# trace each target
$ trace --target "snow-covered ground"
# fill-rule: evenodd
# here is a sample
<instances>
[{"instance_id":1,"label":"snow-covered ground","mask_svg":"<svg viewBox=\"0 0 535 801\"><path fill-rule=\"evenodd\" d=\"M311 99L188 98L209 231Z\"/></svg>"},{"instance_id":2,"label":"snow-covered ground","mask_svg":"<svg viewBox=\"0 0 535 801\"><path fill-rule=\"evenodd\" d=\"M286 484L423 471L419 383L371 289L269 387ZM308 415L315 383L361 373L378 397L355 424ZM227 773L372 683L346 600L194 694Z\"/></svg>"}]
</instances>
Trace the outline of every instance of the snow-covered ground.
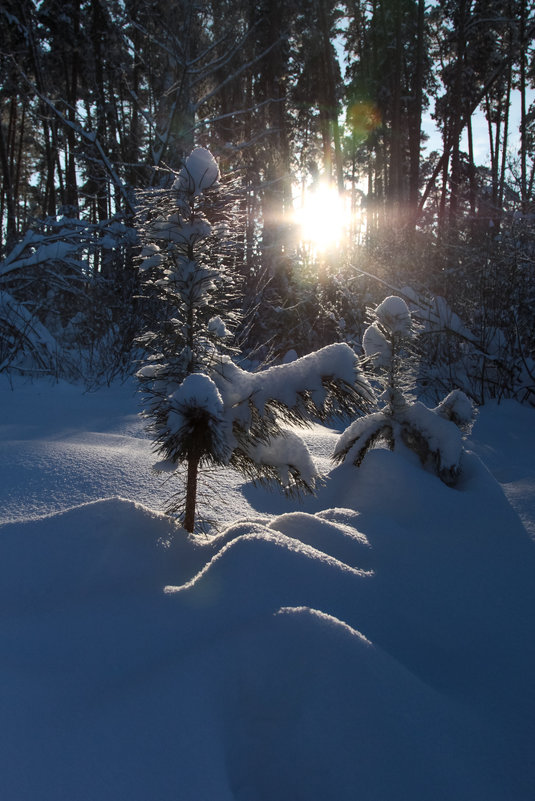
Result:
<instances>
[{"instance_id":1,"label":"snow-covered ground","mask_svg":"<svg viewBox=\"0 0 535 801\"><path fill-rule=\"evenodd\" d=\"M229 472L211 474L206 484L209 514L220 523L218 536L190 538L161 512L174 487L150 472L154 457L137 414L139 402L131 384L84 394L76 387L38 383L10 388L5 380L0 386L0 772L2 801L349 801L531 801L535 796L535 411L511 402L481 408L468 448L460 484L452 490L421 468L409 452L371 451L360 470L345 464L333 470L329 461L338 433L316 426L305 437L321 469L332 472L318 497L300 505L251 487Z\"/></svg>"}]
</instances>

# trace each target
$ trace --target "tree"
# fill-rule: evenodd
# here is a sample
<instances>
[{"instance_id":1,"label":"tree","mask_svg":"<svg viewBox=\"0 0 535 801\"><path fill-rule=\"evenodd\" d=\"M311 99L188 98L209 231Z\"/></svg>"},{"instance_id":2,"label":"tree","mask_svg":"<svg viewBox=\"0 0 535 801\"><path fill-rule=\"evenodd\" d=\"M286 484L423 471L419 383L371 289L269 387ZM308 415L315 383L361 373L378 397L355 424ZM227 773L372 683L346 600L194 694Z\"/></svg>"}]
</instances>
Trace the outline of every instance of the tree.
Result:
<instances>
[{"instance_id":1,"label":"tree","mask_svg":"<svg viewBox=\"0 0 535 801\"><path fill-rule=\"evenodd\" d=\"M383 441L392 451L400 441L417 454L423 465L432 468L447 485L455 484L461 471L462 442L461 429L466 429L473 419L472 403L460 390L454 390L434 409L430 409L420 402L410 400L407 393L406 359L411 354L412 322L409 310L404 300L396 296L388 296L374 311L374 318L364 335L363 346L367 357L373 360L383 392L381 396L382 408L353 422L342 434L337 443L333 456L336 462L348 460L359 467L370 448Z\"/></svg>"},{"instance_id":2,"label":"tree","mask_svg":"<svg viewBox=\"0 0 535 801\"><path fill-rule=\"evenodd\" d=\"M381 233L384 226L399 227L412 222L419 195L422 130L422 115L427 102L427 91L430 81L430 66L426 51L427 19L423 0L376 0L372 3L354 1L345 3L349 22L344 40L348 64L346 72L347 122L351 134L349 156L360 163L360 172L368 178L368 233Z\"/></svg>"}]
</instances>

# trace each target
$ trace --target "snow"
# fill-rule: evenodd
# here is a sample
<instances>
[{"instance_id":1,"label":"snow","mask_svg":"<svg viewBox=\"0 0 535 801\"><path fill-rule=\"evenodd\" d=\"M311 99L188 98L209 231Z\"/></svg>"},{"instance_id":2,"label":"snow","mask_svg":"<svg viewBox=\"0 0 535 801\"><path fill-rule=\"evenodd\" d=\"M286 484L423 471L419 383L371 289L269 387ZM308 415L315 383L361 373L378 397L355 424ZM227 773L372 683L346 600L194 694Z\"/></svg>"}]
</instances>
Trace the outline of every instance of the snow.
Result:
<instances>
[{"instance_id":1,"label":"snow","mask_svg":"<svg viewBox=\"0 0 535 801\"><path fill-rule=\"evenodd\" d=\"M375 364L379 367L387 367L391 361L392 357L392 348L391 343L387 340L375 321L364 331L362 342L362 347L367 358L374 358Z\"/></svg>"},{"instance_id":2,"label":"snow","mask_svg":"<svg viewBox=\"0 0 535 801\"><path fill-rule=\"evenodd\" d=\"M139 265L140 269L144 271L154 267L158 267L163 263L164 257L159 247L154 243L149 243L142 248L141 255L142 259Z\"/></svg>"},{"instance_id":3,"label":"snow","mask_svg":"<svg viewBox=\"0 0 535 801\"><path fill-rule=\"evenodd\" d=\"M28 235L23 241L23 245L27 245L30 241L34 245L35 250L25 257L15 260L11 258L4 260L0 266L0 275L4 276L8 273L27 267L33 266L51 261L65 261L80 248L79 243L59 240L49 243L43 243L42 239L34 234L35 244Z\"/></svg>"},{"instance_id":4,"label":"snow","mask_svg":"<svg viewBox=\"0 0 535 801\"><path fill-rule=\"evenodd\" d=\"M474 404L463 391L457 389L449 393L438 405L434 410L437 414L453 422L462 429L472 426L475 415Z\"/></svg>"},{"instance_id":5,"label":"snow","mask_svg":"<svg viewBox=\"0 0 535 801\"><path fill-rule=\"evenodd\" d=\"M410 335L412 325L411 316L407 305L403 299L397 296L387 296L376 308L374 312L377 319L390 332L404 336Z\"/></svg>"},{"instance_id":6,"label":"snow","mask_svg":"<svg viewBox=\"0 0 535 801\"><path fill-rule=\"evenodd\" d=\"M419 401L406 406L402 413L403 421L423 435L431 451L437 454L439 461L439 468L447 470L458 468L462 454L462 437L461 432L455 424L437 414Z\"/></svg>"},{"instance_id":7,"label":"snow","mask_svg":"<svg viewBox=\"0 0 535 801\"><path fill-rule=\"evenodd\" d=\"M225 361L218 369L220 374L219 387L229 405L239 404L250 398L262 415L266 404L274 398L291 408L297 405L301 393L308 390L319 406L324 401L326 393L322 384L322 377L329 376L352 385L357 381L364 397L370 399L372 395L368 383L358 369L356 354L346 343L335 343L293 361L271 367L261 372L251 373L242 369L229 360ZM219 380L216 373L214 380Z\"/></svg>"},{"instance_id":8,"label":"snow","mask_svg":"<svg viewBox=\"0 0 535 801\"><path fill-rule=\"evenodd\" d=\"M356 801L532 801L535 775L532 753L535 731L535 519L534 410L511 402L480 408L455 490L424 470L410 450L373 449L358 469L347 462L333 469L317 497L298 503L254 488L226 469L209 474L219 535L190 537L160 512L171 489L150 471L154 455L138 415L138 400L130 383L89 394L67 384L9 384L5 376L0 384L0 614L2 628L0 674L2 800L9 801L106 801L178 798L182 801ZM306 433L308 447L323 472L340 433L316 425Z\"/></svg>"},{"instance_id":9,"label":"snow","mask_svg":"<svg viewBox=\"0 0 535 801\"><path fill-rule=\"evenodd\" d=\"M181 383L176 391L171 395L170 399L172 408L189 405L193 405L203 409L215 417L221 417L223 413L223 402L220 394L215 384L210 377L202 373L195 373L187 376Z\"/></svg>"},{"instance_id":10,"label":"snow","mask_svg":"<svg viewBox=\"0 0 535 801\"><path fill-rule=\"evenodd\" d=\"M213 316L208 322L207 326L209 331L217 337L221 339L231 336L231 333L227 327L225 323L220 316Z\"/></svg>"},{"instance_id":11,"label":"snow","mask_svg":"<svg viewBox=\"0 0 535 801\"><path fill-rule=\"evenodd\" d=\"M249 449L248 454L258 463L272 466L277 470L282 486L288 489L291 485L290 468L297 469L307 485L313 487L319 476L309 451L302 438L292 431L283 429L281 435L273 438L267 443L259 443Z\"/></svg>"},{"instance_id":12,"label":"snow","mask_svg":"<svg viewBox=\"0 0 535 801\"><path fill-rule=\"evenodd\" d=\"M215 185L219 178L219 169L215 160L211 153L206 148L198 147L192 150L178 176L172 188L196 196Z\"/></svg>"},{"instance_id":13,"label":"snow","mask_svg":"<svg viewBox=\"0 0 535 801\"><path fill-rule=\"evenodd\" d=\"M365 331L363 337L362 344L365 355L369 358L373 358L377 367L388 367L392 358L392 347L391 336L406 338L411 337L412 321L410 312L404 300L397 296L388 296L373 311L375 319Z\"/></svg>"}]
</instances>

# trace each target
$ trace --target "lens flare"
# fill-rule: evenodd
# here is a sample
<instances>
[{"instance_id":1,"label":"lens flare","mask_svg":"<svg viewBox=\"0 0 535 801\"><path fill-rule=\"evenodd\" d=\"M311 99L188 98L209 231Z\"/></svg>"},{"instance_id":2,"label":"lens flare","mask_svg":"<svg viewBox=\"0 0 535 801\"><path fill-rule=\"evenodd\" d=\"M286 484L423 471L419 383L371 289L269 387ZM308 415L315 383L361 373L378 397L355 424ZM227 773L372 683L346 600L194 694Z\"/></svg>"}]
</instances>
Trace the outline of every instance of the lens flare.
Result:
<instances>
[{"instance_id":1,"label":"lens flare","mask_svg":"<svg viewBox=\"0 0 535 801\"><path fill-rule=\"evenodd\" d=\"M382 124L381 113L375 104L369 101L361 100L351 104L347 110L347 124L353 137L361 142L365 141L372 132Z\"/></svg>"}]
</instances>

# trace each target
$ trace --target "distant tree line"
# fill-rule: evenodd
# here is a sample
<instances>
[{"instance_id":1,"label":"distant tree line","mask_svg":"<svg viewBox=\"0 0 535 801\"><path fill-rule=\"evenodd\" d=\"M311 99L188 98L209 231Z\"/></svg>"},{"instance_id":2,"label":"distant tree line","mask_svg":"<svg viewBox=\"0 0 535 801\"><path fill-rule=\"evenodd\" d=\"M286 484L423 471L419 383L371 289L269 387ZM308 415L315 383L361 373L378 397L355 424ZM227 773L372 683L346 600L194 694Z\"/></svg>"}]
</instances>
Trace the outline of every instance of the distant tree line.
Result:
<instances>
[{"instance_id":1,"label":"distant tree line","mask_svg":"<svg viewBox=\"0 0 535 801\"><path fill-rule=\"evenodd\" d=\"M144 0L7 0L0 6L0 258L0 370L41 370L104 381L130 368L136 335L145 328L152 306L138 281L139 247L135 224L139 193L171 186L184 160L196 144L208 148L218 161L223 181L232 179L235 219L233 255L226 265L241 279L242 349L261 361L282 358L289 348L301 355L332 342L346 341L358 347L367 324L366 309L393 291L405 297L423 326L421 388L457 385L478 400L506 395L532 400L535 392L532 311L535 298L534 238L535 116L535 3L530 0L450 0L427 4L422 0ZM292 215L296 193L326 177L346 193L355 215L344 241L334 252L320 256L300 241ZM489 161L477 163L474 128L476 117L487 122ZM429 153L423 122L431 114L441 136L441 146Z\"/></svg>"}]
</instances>

